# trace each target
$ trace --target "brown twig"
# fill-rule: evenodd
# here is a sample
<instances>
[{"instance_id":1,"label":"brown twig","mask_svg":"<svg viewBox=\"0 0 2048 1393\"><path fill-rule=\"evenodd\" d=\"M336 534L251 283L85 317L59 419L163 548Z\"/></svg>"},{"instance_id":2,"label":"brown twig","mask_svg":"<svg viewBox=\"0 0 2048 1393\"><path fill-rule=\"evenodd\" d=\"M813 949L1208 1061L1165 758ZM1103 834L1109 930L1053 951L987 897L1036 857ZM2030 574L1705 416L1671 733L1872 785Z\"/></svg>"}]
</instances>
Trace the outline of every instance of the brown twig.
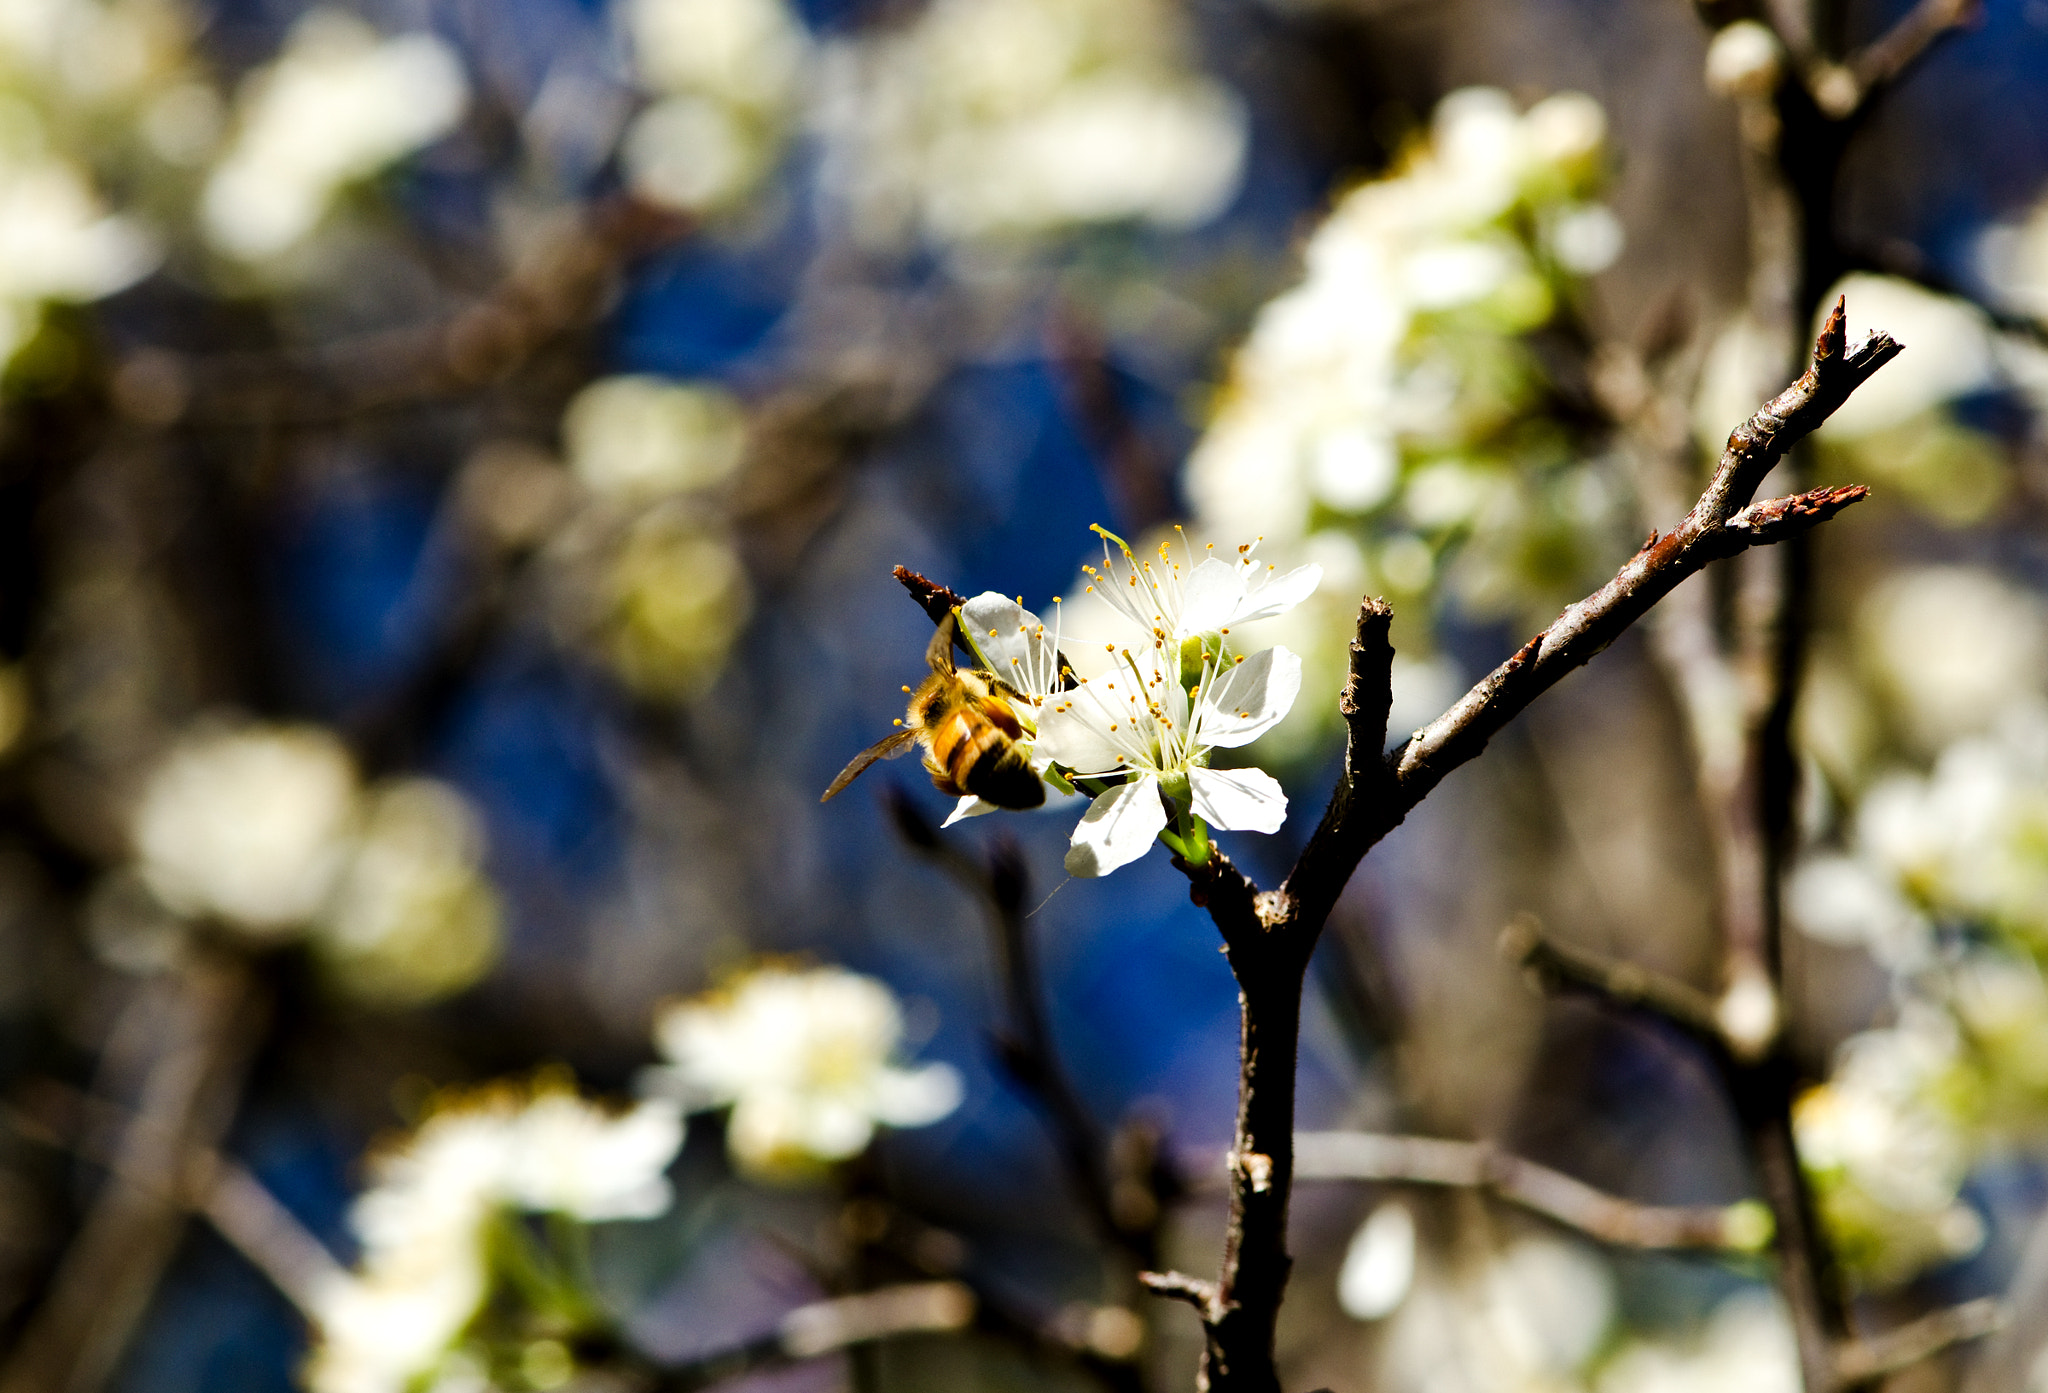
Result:
<instances>
[{"instance_id":1,"label":"brown twig","mask_svg":"<svg viewBox=\"0 0 2048 1393\"><path fill-rule=\"evenodd\" d=\"M238 963L212 956L195 959L160 985L152 983L134 1009L152 1012L153 1055L132 1117L110 1144L112 1171L67 1251L41 1303L0 1369L0 1389L8 1393L94 1393L112 1374L174 1253L182 1228L187 1165L194 1147L212 1148L232 1120L243 1065L253 1036L246 972Z\"/></svg>"},{"instance_id":2,"label":"brown twig","mask_svg":"<svg viewBox=\"0 0 2048 1393\"><path fill-rule=\"evenodd\" d=\"M1503 929L1500 941L1502 956L1534 973L1545 986L1580 988L1621 1004L1642 1007L1694 1035L1719 1045L1725 1041L1713 998L1690 985L1624 961L1619 961L1547 938L1533 916L1522 915Z\"/></svg>"},{"instance_id":3,"label":"brown twig","mask_svg":"<svg viewBox=\"0 0 2048 1393\"><path fill-rule=\"evenodd\" d=\"M1814 84L1814 95L1828 114L1842 119L1866 107L1879 92L1893 84L1943 37L1976 22L1981 12L1981 0L1921 0L1877 39L1852 55L1836 69L1842 76Z\"/></svg>"},{"instance_id":4,"label":"brown twig","mask_svg":"<svg viewBox=\"0 0 2048 1393\"><path fill-rule=\"evenodd\" d=\"M1940 1310L1886 1333L1845 1344L1836 1354L1838 1376L1843 1384L1858 1384L1873 1381L1902 1371L1961 1344L1993 1334L2007 1324L2010 1315L2001 1301L1985 1297Z\"/></svg>"},{"instance_id":5,"label":"brown twig","mask_svg":"<svg viewBox=\"0 0 2048 1393\"><path fill-rule=\"evenodd\" d=\"M1694 1250L1746 1254L1761 1250L1771 1237L1768 1219L1753 1201L1721 1206L1660 1206L1631 1201L1603 1192L1569 1175L1503 1151L1488 1143L1413 1136L1350 1132L1296 1133L1296 1180L1353 1180L1461 1187L1484 1191L1610 1245L1651 1250Z\"/></svg>"},{"instance_id":6,"label":"brown twig","mask_svg":"<svg viewBox=\"0 0 2048 1393\"><path fill-rule=\"evenodd\" d=\"M692 1361L653 1371L652 1382L659 1393L683 1393L750 1374L830 1355L860 1346L906 1335L953 1332L966 1328L975 1317L977 1302L971 1289L956 1280L897 1285L807 1304L785 1314L772 1334Z\"/></svg>"}]
</instances>

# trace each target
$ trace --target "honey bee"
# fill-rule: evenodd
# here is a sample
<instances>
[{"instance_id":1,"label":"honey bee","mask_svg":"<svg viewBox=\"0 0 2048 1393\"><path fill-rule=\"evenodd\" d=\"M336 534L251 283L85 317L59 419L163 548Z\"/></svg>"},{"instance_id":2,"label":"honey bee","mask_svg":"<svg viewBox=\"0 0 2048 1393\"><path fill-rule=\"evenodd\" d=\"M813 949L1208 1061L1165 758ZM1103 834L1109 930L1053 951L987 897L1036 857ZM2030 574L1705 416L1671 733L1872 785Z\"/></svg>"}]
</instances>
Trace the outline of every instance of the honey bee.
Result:
<instances>
[{"instance_id":1,"label":"honey bee","mask_svg":"<svg viewBox=\"0 0 2048 1393\"><path fill-rule=\"evenodd\" d=\"M958 670L951 655L955 618L949 614L939 625L925 655L932 672L911 696L901 728L856 756L824 792L820 801L830 800L875 762L904 754L916 743L925 747L925 766L939 791L954 796L973 795L1004 809L1027 810L1044 804L1045 790L1019 743L1024 731L1003 694L1010 689L991 673L976 669Z\"/></svg>"}]
</instances>

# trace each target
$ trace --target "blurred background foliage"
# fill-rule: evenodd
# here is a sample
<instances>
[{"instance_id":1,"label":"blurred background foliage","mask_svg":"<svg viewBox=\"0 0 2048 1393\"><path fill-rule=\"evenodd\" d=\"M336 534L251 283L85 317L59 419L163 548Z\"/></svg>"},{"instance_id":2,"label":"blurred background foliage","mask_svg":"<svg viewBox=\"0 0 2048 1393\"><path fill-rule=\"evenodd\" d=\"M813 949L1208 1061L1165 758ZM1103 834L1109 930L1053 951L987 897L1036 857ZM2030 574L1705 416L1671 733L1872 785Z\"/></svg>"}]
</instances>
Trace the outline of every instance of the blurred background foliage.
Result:
<instances>
[{"instance_id":1,"label":"blurred background foliage","mask_svg":"<svg viewBox=\"0 0 2048 1393\"><path fill-rule=\"evenodd\" d=\"M1234 1091L1235 995L1208 922L1157 855L1110 879L1062 884L1060 810L930 831L948 803L902 764L820 808L817 792L897 714L931 630L889 575L901 562L965 594L1078 595L1094 522L1151 547L1167 528L1325 570L1321 592L1263 632L1305 656L1304 699L1252 756L1286 779L1295 812L1279 835L1228 840L1269 881L1314 824L1337 754L1336 690L1359 594L1396 605L1395 733L1422 723L1682 510L1655 460L1695 467L1790 373L1810 303L1769 321L1745 124L1787 60L1763 27L1665 0L494 0L3 0L0 43L0 1390L394 1389L1186 1387L1200 1342L1191 1315L1137 1293L1139 1266L1213 1267ZM2048 1288L2048 452L2048 7L1990 0L1874 108L1842 153L1833 201L1852 328L1885 327L1909 350L1820 434L1809 468L1877 491L1818 540L1796 740L1804 773L1785 895L1800 1146L1862 1315L1882 1323L1970 1296ZM1486 1138L1618 1193L1661 1203L1731 1203L1752 1191L1729 1106L1678 1036L1581 1001L1541 1002L1494 953L1501 925L1531 911L1560 935L1716 988L1715 883L1694 751L1730 703L1634 635L1551 696L1374 854L1337 911L1307 1007L1299 1123ZM1614 1252L1466 1194L1314 1182L1295 1195L1297 1269L1280 1351L1291 1385L1448 1392L1795 1388L1791 1334L1757 1263ZM1987 1354L1983 1387L2029 1387L2041 1320ZM1884 32L1904 0L1829 6L1838 50ZM924 1333L843 1348L846 1319ZM1914 1370L1901 1387L1960 1386L1959 1358Z\"/></svg>"}]
</instances>

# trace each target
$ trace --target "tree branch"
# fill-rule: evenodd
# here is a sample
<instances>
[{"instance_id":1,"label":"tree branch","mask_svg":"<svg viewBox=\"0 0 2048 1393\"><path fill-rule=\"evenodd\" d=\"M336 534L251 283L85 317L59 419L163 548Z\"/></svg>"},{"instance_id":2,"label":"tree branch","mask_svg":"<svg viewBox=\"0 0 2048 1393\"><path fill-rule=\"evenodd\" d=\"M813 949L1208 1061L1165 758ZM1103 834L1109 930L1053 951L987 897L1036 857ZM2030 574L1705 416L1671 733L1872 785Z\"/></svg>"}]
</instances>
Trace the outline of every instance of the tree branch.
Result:
<instances>
[{"instance_id":1,"label":"tree branch","mask_svg":"<svg viewBox=\"0 0 2048 1393\"><path fill-rule=\"evenodd\" d=\"M1872 333L1852 349L1846 342L1845 304L1837 304L1815 344L1809 365L1797 381L1734 430L1705 492L1671 533L1652 537L1606 586L1576 604L1393 755L1378 759L1390 689L1386 607L1370 598L1362 604L1341 710L1349 730L1345 768L1319 826L1279 892L1262 892L1218 849L1199 867L1174 859L1189 880L1191 897L1216 923L1241 994L1240 1104L1232 1155L1230 1212L1220 1276L1204 1320L1206 1345L1197 1390L1279 1393L1272 1338L1291 1263L1284 1243L1293 1169L1293 1102L1301 996L1308 959L1328 913L1363 856L1452 770L1480 754L1494 733L1569 672L1592 658L1686 578L1716 560L1803 533L1866 495L1861 486L1820 490L1752 505L1754 493L1774 466L1902 348L1886 334ZM929 612L944 588L901 569L897 577Z\"/></svg>"},{"instance_id":2,"label":"tree branch","mask_svg":"<svg viewBox=\"0 0 2048 1393\"><path fill-rule=\"evenodd\" d=\"M1884 1334L1851 1342L1837 1351L1838 1376L1845 1385L1863 1383L1897 1373L1956 1346L1995 1333L2006 1325L2010 1315L1999 1299L1986 1297L1937 1311Z\"/></svg>"},{"instance_id":3,"label":"tree branch","mask_svg":"<svg viewBox=\"0 0 2048 1393\"><path fill-rule=\"evenodd\" d=\"M1745 1254L1762 1250L1772 1231L1766 1211L1753 1200L1722 1206L1658 1206L1631 1201L1601 1191L1564 1173L1500 1150L1489 1143L1370 1133L1296 1133L1296 1180L1354 1180L1462 1187L1481 1190L1610 1245L1653 1250L1695 1250Z\"/></svg>"},{"instance_id":4,"label":"tree branch","mask_svg":"<svg viewBox=\"0 0 2048 1393\"><path fill-rule=\"evenodd\" d=\"M684 1393L749 1374L818 1358L864 1344L904 1335L951 1332L965 1328L975 1317L977 1302L971 1289L956 1280L898 1285L807 1304L788 1312L770 1335L678 1365L663 1367L652 1374L657 1393Z\"/></svg>"},{"instance_id":5,"label":"tree branch","mask_svg":"<svg viewBox=\"0 0 2048 1393\"><path fill-rule=\"evenodd\" d=\"M1645 1009L1687 1032L1722 1048L1726 1046L1713 997L1690 985L1627 962L1613 960L1594 952L1557 942L1545 936L1533 916L1519 916L1502 931L1499 946L1504 957L1535 974L1547 988L1579 988L1621 1005Z\"/></svg>"},{"instance_id":6,"label":"tree branch","mask_svg":"<svg viewBox=\"0 0 2048 1393\"><path fill-rule=\"evenodd\" d=\"M1943 37L1976 21L1981 13L1981 0L1921 0L1886 32L1811 85L1816 100L1831 117L1846 118L1868 107L1872 100L1901 77Z\"/></svg>"}]
</instances>

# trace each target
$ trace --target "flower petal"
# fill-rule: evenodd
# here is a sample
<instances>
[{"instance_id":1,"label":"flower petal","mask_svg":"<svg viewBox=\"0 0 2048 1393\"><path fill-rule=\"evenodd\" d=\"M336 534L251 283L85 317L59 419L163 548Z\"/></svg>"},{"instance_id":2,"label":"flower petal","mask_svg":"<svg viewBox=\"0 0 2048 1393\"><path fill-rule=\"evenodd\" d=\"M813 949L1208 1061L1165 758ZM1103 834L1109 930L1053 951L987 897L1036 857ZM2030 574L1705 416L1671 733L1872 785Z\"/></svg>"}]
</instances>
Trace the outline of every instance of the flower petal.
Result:
<instances>
[{"instance_id":1,"label":"flower petal","mask_svg":"<svg viewBox=\"0 0 2048 1393\"><path fill-rule=\"evenodd\" d=\"M1113 718L1095 705L1092 693L1079 692L1042 711L1034 753L1081 775L1107 774L1126 766L1126 755L1107 728Z\"/></svg>"},{"instance_id":2,"label":"flower petal","mask_svg":"<svg viewBox=\"0 0 2048 1393\"><path fill-rule=\"evenodd\" d=\"M955 1111L964 1097L964 1087L959 1071L942 1061L913 1068L886 1067L873 1082L872 1111L878 1120L898 1128L925 1126L940 1120Z\"/></svg>"},{"instance_id":3,"label":"flower petal","mask_svg":"<svg viewBox=\"0 0 2048 1393\"><path fill-rule=\"evenodd\" d=\"M1242 604L1224 623L1241 624L1276 616L1296 606L1316 590L1324 572L1319 564L1308 564L1273 578L1246 585Z\"/></svg>"},{"instance_id":4,"label":"flower petal","mask_svg":"<svg viewBox=\"0 0 2048 1393\"><path fill-rule=\"evenodd\" d=\"M1294 703L1301 684L1301 659L1282 646L1261 651L1219 673L1199 696L1198 741L1204 746L1234 747L1246 744L1278 723Z\"/></svg>"},{"instance_id":5,"label":"flower petal","mask_svg":"<svg viewBox=\"0 0 2048 1393\"><path fill-rule=\"evenodd\" d=\"M1220 830L1273 833L1286 821L1287 800L1280 784L1269 775L1255 768L1224 770L1196 768L1189 771L1192 809L1203 821Z\"/></svg>"},{"instance_id":6,"label":"flower petal","mask_svg":"<svg viewBox=\"0 0 2048 1393\"><path fill-rule=\"evenodd\" d=\"M1212 633L1236 622L1236 615L1245 598L1247 568L1211 555L1194 568L1185 585L1179 619L1182 635Z\"/></svg>"},{"instance_id":7,"label":"flower petal","mask_svg":"<svg viewBox=\"0 0 2048 1393\"><path fill-rule=\"evenodd\" d=\"M1073 832L1071 848L1065 859L1065 870L1077 877L1094 877L1106 874L1143 856L1168 821L1156 776L1148 775L1110 789L1096 799Z\"/></svg>"},{"instance_id":8,"label":"flower petal","mask_svg":"<svg viewBox=\"0 0 2048 1393\"><path fill-rule=\"evenodd\" d=\"M951 826L962 819L979 816L998 811L997 806L971 794L960 797L955 807L942 824L942 828Z\"/></svg>"},{"instance_id":9,"label":"flower petal","mask_svg":"<svg viewBox=\"0 0 2048 1393\"><path fill-rule=\"evenodd\" d=\"M995 674L1025 696L1041 696L1057 687L1057 659L1054 642L1037 616L1012 599L990 591L976 596L961 605L961 618L974 645Z\"/></svg>"}]
</instances>

